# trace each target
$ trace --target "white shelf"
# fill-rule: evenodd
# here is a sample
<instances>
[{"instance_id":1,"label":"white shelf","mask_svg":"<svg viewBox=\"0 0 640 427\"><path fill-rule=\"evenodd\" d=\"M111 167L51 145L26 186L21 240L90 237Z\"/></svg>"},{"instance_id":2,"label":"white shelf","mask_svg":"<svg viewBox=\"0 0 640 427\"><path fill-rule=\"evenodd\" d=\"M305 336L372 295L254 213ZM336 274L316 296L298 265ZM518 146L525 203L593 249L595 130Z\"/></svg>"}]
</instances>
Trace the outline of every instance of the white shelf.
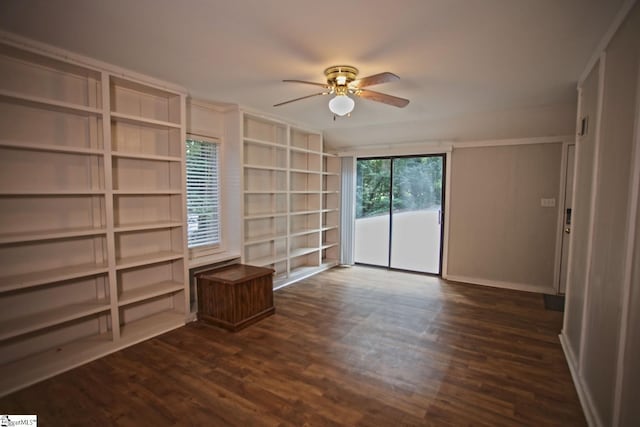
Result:
<instances>
[{"instance_id":1,"label":"white shelf","mask_svg":"<svg viewBox=\"0 0 640 427\"><path fill-rule=\"evenodd\" d=\"M47 230L22 233L12 233L0 234L0 244L18 243L45 240L63 239L99 235L106 235L106 229L102 228L75 228L77 229L57 230Z\"/></svg>"},{"instance_id":2,"label":"white shelf","mask_svg":"<svg viewBox=\"0 0 640 427\"><path fill-rule=\"evenodd\" d=\"M183 254L182 253L167 251L163 251L155 253L137 256L122 258L116 260L116 269L126 269L146 265L175 260L183 258Z\"/></svg>"},{"instance_id":3,"label":"white shelf","mask_svg":"<svg viewBox=\"0 0 640 427\"><path fill-rule=\"evenodd\" d=\"M339 209L337 208L328 208L326 209L322 209L322 213L335 212L339 211Z\"/></svg>"},{"instance_id":4,"label":"white shelf","mask_svg":"<svg viewBox=\"0 0 640 427\"><path fill-rule=\"evenodd\" d=\"M278 171L285 172L289 170L287 168L277 167L267 166L257 165L253 165L245 164L244 167L248 169L266 170L269 171Z\"/></svg>"},{"instance_id":5,"label":"white shelf","mask_svg":"<svg viewBox=\"0 0 640 427\"><path fill-rule=\"evenodd\" d=\"M9 394L19 389L33 384L98 358L118 349L114 347L111 333L103 334L77 340L62 346L57 346L51 349L16 361L3 366L3 371L12 374L0 376L0 396Z\"/></svg>"},{"instance_id":6,"label":"white shelf","mask_svg":"<svg viewBox=\"0 0 640 427\"><path fill-rule=\"evenodd\" d=\"M320 175L324 172L318 170L318 171L307 170L301 169L287 169L292 173L310 174L313 175Z\"/></svg>"},{"instance_id":7,"label":"white shelf","mask_svg":"<svg viewBox=\"0 0 640 427\"><path fill-rule=\"evenodd\" d=\"M164 281L166 282L157 283L140 287L129 291L122 292L118 297L118 305L123 306L148 299L167 294L175 293L184 290L184 283L182 283L171 281Z\"/></svg>"},{"instance_id":8,"label":"white shelf","mask_svg":"<svg viewBox=\"0 0 640 427\"><path fill-rule=\"evenodd\" d=\"M114 232L118 233L123 232L137 231L170 228L174 228L183 226L182 222L174 221L162 221L160 222L146 223L126 224L118 225L114 227Z\"/></svg>"},{"instance_id":9,"label":"white shelf","mask_svg":"<svg viewBox=\"0 0 640 427\"><path fill-rule=\"evenodd\" d=\"M95 148L77 147L60 145L44 144L6 140L0 140L0 147L34 151L52 152L73 154L94 155L104 156L104 150Z\"/></svg>"},{"instance_id":10,"label":"white shelf","mask_svg":"<svg viewBox=\"0 0 640 427\"><path fill-rule=\"evenodd\" d=\"M286 194L289 192L285 190L264 190L262 191L244 191L244 194L249 195L254 194L258 195L263 194Z\"/></svg>"},{"instance_id":11,"label":"white shelf","mask_svg":"<svg viewBox=\"0 0 640 427\"><path fill-rule=\"evenodd\" d=\"M297 232L293 232L289 235L292 237L300 236L305 235L311 234L318 233L322 230L319 229L308 229L310 230L306 230Z\"/></svg>"},{"instance_id":12,"label":"white shelf","mask_svg":"<svg viewBox=\"0 0 640 427\"><path fill-rule=\"evenodd\" d=\"M305 211L294 211L290 212L291 217L292 216L301 215L306 215L310 214L319 213L319 211L317 210L307 210Z\"/></svg>"},{"instance_id":13,"label":"white shelf","mask_svg":"<svg viewBox=\"0 0 640 427\"><path fill-rule=\"evenodd\" d=\"M340 176L340 174L339 173L329 172L322 172L323 175L328 176Z\"/></svg>"},{"instance_id":14,"label":"white shelf","mask_svg":"<svg viewBox=\"0 0 640 427\"><path fill-rule=\"evenodd\" d=\"M189 259L189 268L195 268L203 266L238 259L242 258L240 252L225 252L227 251L205 256L197 257Z\"/></svg>"},{"instance_id":15,"label":"white shelf","mask_svg":"<svg viewBox=\"0 0 640 427\"><path fill-rule=\"evenodd\" d=\"M152 119L147 118L143 117L120 113L112 111L111 116L112 120L117 121L123 122L136 125L148 126L163 129L181 129L182 125L171 122Z\"/></svg>"},{"instance_id":16,"label":"white shelf","mask_svg":"<svg viewBox=\"0 0 640 427\"><path fill-rule=\"evenodd\" d=\"M244 141L249 143L263 145L271 147L276 147L286 149L288 148L287 145L258 139L254 138L244 137Z\"/></svg>"},{"instance_id":17,"label":"white shelf","mask_svg":"<svg viewBox=\"0 0 640 427\"><path fill-rule=\"evenodd\" d=\"M4 321L0 327L0 341L8 339L73 320L110 310L110 306L109 302L105 300L85 303L73 304L39 313L14 319Z\"/></svg>"},{"instance_id":18,"label":"white shelf","mask_svg":"<svg viewBox=\"0 0 640 427\"><path fill-rule=\"evenodd\" d=\"M305 248L298 248L290 250L290 258L300 257L301 256L308 255L308 254L320 251L320 247L309 247Z\"/></svg>"},{"instance_id":19,"label":"white shelf","mask_svg":"<svg viewBox=\"0 0 640 427\"><path fill-rule=\"evenodd\" d=\"M22 388L28 386L116 351L169 331L179 328L185 324L185 314L174 312L162 312L122 326L120 339L114 341L110 332L81 339L71 342L8 364L3 366L3 371L12 374L0 376L0 397Z\"/></svg>"},{"instance_id":20,"label":"white shelf","mask_svg":"<svg viewBox=\"0 0 640 427\"><path fill-rule=\"evenodd\" d=\"M85 196L104 195L107 193L103 190L84 190L81 189L77 190L18 190L12 191L10 190L0 191L0 197L5 196Z\"/></svg>"},{"instance_id":21,"label":"white shelf","mask_svg":"<svg viewBox=\"0 0 640 427\"><path fill-rule=\"evenodd\" d=\"M162 190L154 189L147 190L143 189L131 189L123 190L117 189L119 190L113 190L113 194L118 195L167 195L182 194L181 190L166 189Z\"/></svg>"},{"instance_id":22,"label":"white shelf","mask_svg":"<svg viewBox=\"0 0 640 427\"><path fill-rule=\"evenodd\" d=\"M274 282L274 291L283 287L312 276L320 272L324 271L337 265L337 262L331 261L329 262L325 262L317 266L304 266L293 269L286 277L277 278Z\"/></svg>"},{"instance_id":23,"label":"white shelf","mask_svg":"<svg viewBox=\"0 0 640 427\"><path fill-rule=\"evenodd\" d=\"M257 238L250 240L244 242L244 246L250 246L262 243L279 240L285 239L288 237L285 235L273 235L269 236L266 236Z\"/></svg>"},{"instance_id":24,"label":"white shelf","mask_svg":"<svg viewBox=\"0 0 640 427\"><path fill-rule=\"evenodd\" d=\"M102 115L103 111L99 109L71 103L53 100L44 97L32 96L6 90L0 90L0 100L6 100L37 107L60 112L86 116L95 115Z\"/></svg>"},{"instance_id":25,"label":"white shelf","mask_svg":"<svg viewBox=\"0 0 640 427\"><path fill-rule=\"evenodd\" d=\"M105 273L109 270L105 264L96 264L93 263L59 268L36 272L30 272L24 274L0 277L0 293L14 290L23 289L45 284L86 277Z\"/></svg>"},{"instance_id":26,"label":"white shelf","mask_svg":"<svg viewBox=\"0 0 640 427\"><path fill-rule=\"evenodd\" d=\"M263 266L267 265L285 261L287 260L287 256L285 255L281 255L283 256L275 257L271 256L267 257L258 258L246 261L247 264L257 266Z\"/></svg>"},{"instance_id":27,"label":"white shelf","mask_svg":"<svg viewBox=\"0 0 640 427\"><path fill-rule=\"evenodd\" d=\"M263 219L268 218L274 218L283 217L287 216L287 213L267 213L265 214L261 214L245 216L244 219L247 220Z\"/></svg>"},{"instance_id":28,"label":"white shelf","mask_svg":"<svg viewBox=\"0 0 640 427\"><path fill-rule=\"evenodd\" d=\"M308 194L321 194L321 191L319 190L308 191L296 190L292 190L288 192L291 194L303 194L301 195Z\"/></svg>"},{"instance_id":29,"label":"white shelf","mask_svg":"<svg viewBox=\"0 0 640 427\"><path fill-rule=\"evenodd\" d=\"M337 247L338 245L338 243L326 243L322 245L322 249L325 250L333 247Z\"/></svg>"},{"instance_id":30,"label":"white shelf","mask_svg":"<svg viewBox=\"0 0 640 427\"><path fill-rule=\"evenodd\" d=\"M317 151L303 148L294 146L290 146L290 150L293 151L310 154L321 155L325 154L324 153L320 151Z\"/></svg>"},{"instance_id":31,"label":"white shelf","mask_svg":"<svg viewBox=\"0 0 640 427\"><path fill-rule=\"evenodd\" d=\"M321 230L322 231L328 231L336 229L338 229L338 226L336 225L334 226L323 226Z\"/></svg>"},{"instance_id":32,"label":"white shelf","mask_svg":"<svg viewBox=\"0 0 640 427\"><path fill-rule=\"evenodd\" d=\"M163 98L164 100L168 100L170 98L176 98L182 93L168 87L167 84L148 83L140 81L136 79L131 79L122 75L110 75L110 82L112 88L122 88L134 92L139 93L146 97L150 96Z\"/></svg>"},{"instance_id":33,"label":"white shelf","mask_svg":"<svg viewBox=\"0 0 640 427\"><path fill-rule=\"evenodd\" d=\"M131 345L157 335L168 332L185 325L185 314L173 311L164 311L120 326L120 339L127 345Z\"/></svg>"},{"instance_id":34,"label":"white shelf","mask_svg":"<svg viewBox=\"0 0 640 427\"><path fill-rule=\"evenodd\" d=\"M111 153L114 157L134 159L151 160L159 161L176 162L180 162L183 160L179 157L159 155L145 154L141 153L137 153L117 152L115 151Z\"/></svg>"}]
</instances>

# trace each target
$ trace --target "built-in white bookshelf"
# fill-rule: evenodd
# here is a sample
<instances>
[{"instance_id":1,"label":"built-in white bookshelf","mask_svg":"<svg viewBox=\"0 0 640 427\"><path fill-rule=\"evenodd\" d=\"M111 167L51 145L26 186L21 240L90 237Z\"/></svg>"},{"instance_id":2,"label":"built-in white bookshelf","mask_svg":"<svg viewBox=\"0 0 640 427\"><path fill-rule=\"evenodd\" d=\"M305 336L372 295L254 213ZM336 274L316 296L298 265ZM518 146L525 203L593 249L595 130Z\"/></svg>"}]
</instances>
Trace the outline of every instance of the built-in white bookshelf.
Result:
<instances>
[{"instance_id":1,"label":"built-in white bookshelf","mask_svg":"<svg viewBox=\"0 0 640 427\"><path fill-rule=\"evenodd\" d=\"M341 184L340 177L341 165L340 158L332 155L324 155L323 160L322 197L322 264L338 264L340 255L340 234L339 230L340 216L340 202L341 198L340 193Z\"/></svg>"},{"instance_id":2,"label":"built-in white bookshelf","mask_svg":"<svg viewBox=\"0 0 640 427\"><path fill-rule=\"evenodd\" d=\"M186 245L184 166L185 92L168 89L91 65L93 60L72 55L59 56L3 36L0 42L0 368L0 396L116 350L185 324L188 296Z\"/></svg>"},{"instance_id":3,"label":"built-in white bookshelf","mask_svg":"<svg viewBox=\"0 0 640 427\"><path fill-rule=\"evenodd\" d=\"M244 113L243 118L243 247L242 259L244 263L273 268L275 272L274 287L279 287L296 281L336 265L338 261L339 166L339 159L323 151L322 137L320 133L302 129L280 121Z\"/></svg>"},{"instance_id":4,"label":"built-in white bookshelf","mask_svg":"<svg viewBox=\"0 0 640 427\"><path fill-rule=\"evenodd\" d=\"M185 124L185 94L109 74L109 113L110 123L105 130L110 136L112 207L108 211L113 215L113 259L112 292L116 300L111 315L118 320L118 335L126 339L128 335L144 335L147 324L150 333L155 330L154 319L161 320L166 325L183 325L188 311L188 279L186 254L184 156Z\"/></svg>"}]
</instances>

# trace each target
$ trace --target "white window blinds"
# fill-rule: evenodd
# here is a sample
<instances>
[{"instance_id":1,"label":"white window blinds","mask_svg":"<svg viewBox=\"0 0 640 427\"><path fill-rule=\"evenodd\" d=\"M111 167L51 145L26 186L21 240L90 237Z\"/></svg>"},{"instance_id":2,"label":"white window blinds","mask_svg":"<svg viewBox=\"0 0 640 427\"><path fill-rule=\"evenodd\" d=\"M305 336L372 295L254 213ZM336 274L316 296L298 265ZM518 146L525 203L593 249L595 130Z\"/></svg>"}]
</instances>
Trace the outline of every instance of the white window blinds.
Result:
<instances>
[{"instance_id":1,"label":"white window blinds","mask_svg":"<svg viewBox=\"0 0 640 427\"><path fill-rule=\"evenodd\" d=\"M218 144L196 136L188 135L186 143L187 200L188 234L188 247L202 249L219 245L220 241L219 208L220 197L218 171Z\"/></svg>"}]
</instances>

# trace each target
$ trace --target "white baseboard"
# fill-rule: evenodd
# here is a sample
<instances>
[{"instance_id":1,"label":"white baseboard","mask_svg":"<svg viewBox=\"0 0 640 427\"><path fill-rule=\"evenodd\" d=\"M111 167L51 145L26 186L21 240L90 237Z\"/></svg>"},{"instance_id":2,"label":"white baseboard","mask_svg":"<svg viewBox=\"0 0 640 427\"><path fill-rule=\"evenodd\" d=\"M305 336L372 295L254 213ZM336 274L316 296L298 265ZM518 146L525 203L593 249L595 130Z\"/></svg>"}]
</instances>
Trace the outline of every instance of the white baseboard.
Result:
<instances>
[{"instance_id":1,"label":"white baseboard","mask_svg":"<svg viewBox=\"0 0 640 427\"><path fill-rule=\"evenodd\" d=\"M531 292L550 294L556 294L554 287L547 287L536 285L490 280L478 278L464 276L450 275L446 275L445 279L449 281L460 282L492 287Z\"/></svg>"},{"instance_id":2,"label":"white baseboard","mask_svg":"<svg viewBox=\"0 0 640 427\"><path fill-rule=\"evenodd\" d=\"M560 342L565 355L576 390L588 425L592 427L600 427L604 426L594 405L591 396L582 379L579 373L578 365L574 354L563 331L559 336Z\"/></svg>"}]
</instances>

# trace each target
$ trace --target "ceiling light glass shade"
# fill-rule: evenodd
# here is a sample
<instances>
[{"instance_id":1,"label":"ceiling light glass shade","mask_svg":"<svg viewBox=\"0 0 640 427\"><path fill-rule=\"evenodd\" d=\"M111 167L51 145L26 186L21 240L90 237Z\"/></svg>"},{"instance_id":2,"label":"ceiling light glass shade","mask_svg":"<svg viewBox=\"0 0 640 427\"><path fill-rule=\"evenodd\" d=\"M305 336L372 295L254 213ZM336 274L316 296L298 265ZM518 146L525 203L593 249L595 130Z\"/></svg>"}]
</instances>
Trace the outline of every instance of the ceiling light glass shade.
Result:
<instances>
[{"instance_id":1,"label":"ceiling light glass shade","mask_svg":"<svg viewBox=\"0 0 640 427\"><path fill-rule=\"evenodd\" d=\"M343 116L350 113L353 109L355 104L354 100L346 95L337 95L329 101L329 109L335 114L339 116Z\"/></svg>"}]
</instances>

